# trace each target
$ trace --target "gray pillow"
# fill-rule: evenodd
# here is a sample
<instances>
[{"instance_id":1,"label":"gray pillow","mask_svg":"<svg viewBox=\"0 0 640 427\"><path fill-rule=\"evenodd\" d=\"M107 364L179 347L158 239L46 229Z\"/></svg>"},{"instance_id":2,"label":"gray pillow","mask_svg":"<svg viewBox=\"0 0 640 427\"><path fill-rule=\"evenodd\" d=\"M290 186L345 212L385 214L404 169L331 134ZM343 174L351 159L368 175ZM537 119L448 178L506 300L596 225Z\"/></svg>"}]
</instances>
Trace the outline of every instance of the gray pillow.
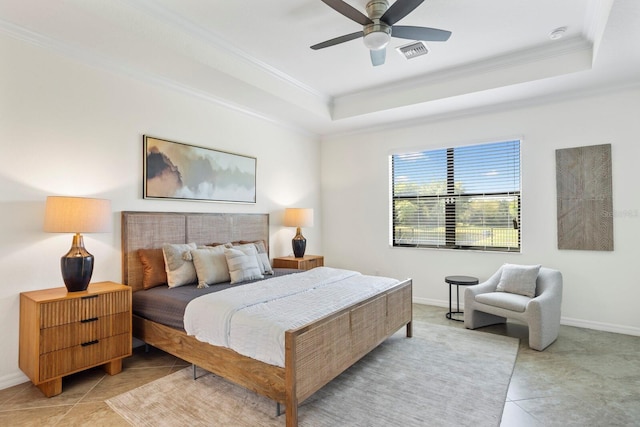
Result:
<instances>
[{"instance_id":1,"label":"gray pillow","mask_svg":"<svg viewBox=\"0 0 640 427\"><path fill-rule=\"evenodd\" d=\"M535 296L536 288L536 281L541 265L524 265L504 264L502 268L501 276L497 286L496 291L514 293L532 298Z\"/></svg>"}]
</instances>

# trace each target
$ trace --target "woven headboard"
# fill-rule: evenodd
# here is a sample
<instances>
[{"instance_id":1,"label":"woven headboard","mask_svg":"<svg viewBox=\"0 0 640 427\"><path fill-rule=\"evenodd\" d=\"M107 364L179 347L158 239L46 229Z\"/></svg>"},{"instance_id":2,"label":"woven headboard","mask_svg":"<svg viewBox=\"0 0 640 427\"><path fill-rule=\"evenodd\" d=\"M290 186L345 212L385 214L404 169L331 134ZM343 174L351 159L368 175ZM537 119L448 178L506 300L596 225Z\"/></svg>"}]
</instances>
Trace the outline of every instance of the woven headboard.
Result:
<instances>
[{"instance_id":1,"label":"woven headboard","mask_svg":"<svg viewBox=\"0 0 640 427\"><path fill-rule=\"evenodd\" d=\"M143 268L137 250L142 249L160 248L164 243L188 243L193 242L200 244L222 243L240 241L251 241L264 240L268 251L269 245L269 214L204 213L150 212L140 212L122 211L122 237L123 283L132 287L134 292L143 289L142 284Z\"/></svg>"}]
</instances>

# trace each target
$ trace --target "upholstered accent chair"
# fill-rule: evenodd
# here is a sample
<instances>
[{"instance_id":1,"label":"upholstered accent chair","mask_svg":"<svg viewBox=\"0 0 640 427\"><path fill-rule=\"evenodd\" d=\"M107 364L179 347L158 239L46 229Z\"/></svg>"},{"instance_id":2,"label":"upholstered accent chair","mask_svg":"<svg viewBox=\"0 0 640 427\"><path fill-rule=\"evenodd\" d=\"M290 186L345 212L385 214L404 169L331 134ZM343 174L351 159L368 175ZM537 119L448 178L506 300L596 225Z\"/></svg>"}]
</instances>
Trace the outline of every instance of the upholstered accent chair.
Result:
<instances>
[{"instance_id":1,"label":"upholstered accent chair","mask_svg":"<svg viewBox=\"0 0 640 427\"><path fill-rule=\"evenodd\" d=\"M560 271L535 265L531 266L504 264L500 269L484 282L477 285L466 287L464 298L464 318L465 328L474 329L494 324L505 323L507 318L514 319L524 322L528 325L529 333L529 347L541 352L557 339L560 325L563 279Z\"/></svg>"}]
</instances>

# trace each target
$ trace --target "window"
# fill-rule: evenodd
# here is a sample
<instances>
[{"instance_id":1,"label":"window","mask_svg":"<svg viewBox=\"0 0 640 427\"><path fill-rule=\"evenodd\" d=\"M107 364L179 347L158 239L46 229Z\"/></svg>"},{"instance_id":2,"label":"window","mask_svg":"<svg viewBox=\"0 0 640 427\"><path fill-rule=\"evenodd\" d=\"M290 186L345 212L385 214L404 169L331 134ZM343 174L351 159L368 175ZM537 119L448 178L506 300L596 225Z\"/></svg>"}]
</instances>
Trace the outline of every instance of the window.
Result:
<instances>
[{"instance_id":1,"label":"window","mask_svg":"<svg viewBox=\"0 0 640 427\"><path fill-rule=\"evenodd\" d=\"M393 246L489 250L512 252L520 252L520 140L501 142L400 154L390 156L391 178L391 238Z\"/></svg>"}]
</instances>

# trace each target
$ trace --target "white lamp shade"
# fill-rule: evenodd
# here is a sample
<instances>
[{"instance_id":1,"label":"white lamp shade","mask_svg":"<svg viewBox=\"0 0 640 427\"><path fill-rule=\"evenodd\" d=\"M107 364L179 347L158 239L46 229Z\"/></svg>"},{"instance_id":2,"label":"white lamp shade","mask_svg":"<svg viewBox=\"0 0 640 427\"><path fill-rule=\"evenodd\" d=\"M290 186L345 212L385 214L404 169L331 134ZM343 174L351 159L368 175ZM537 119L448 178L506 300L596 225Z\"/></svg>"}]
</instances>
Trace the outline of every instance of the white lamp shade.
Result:
<instances>
[{"instance_id":1,"label":"white lamp shade","mask_svg":"<svg viewBox=\"0 0 640 427\"><path fill-rule=\"evenodd\" d=\"M284 225L290 227L313 227L314 218L313 209L309 208L286 208L284 214Z\"/></svg>"},{"instance_id":2,"label":"white lamp shade","mask_svg":"<svg viewBox=\"0 0 640 427\"><path fill-rule=\"evenodd\" d=\"M55 196L49 196L46 201L44 227L44 231L48 232L67 233L81 233L110 232L112 225L112 214L110 201L105 199L88 198Z\"/></svg>"}]
</instances>

